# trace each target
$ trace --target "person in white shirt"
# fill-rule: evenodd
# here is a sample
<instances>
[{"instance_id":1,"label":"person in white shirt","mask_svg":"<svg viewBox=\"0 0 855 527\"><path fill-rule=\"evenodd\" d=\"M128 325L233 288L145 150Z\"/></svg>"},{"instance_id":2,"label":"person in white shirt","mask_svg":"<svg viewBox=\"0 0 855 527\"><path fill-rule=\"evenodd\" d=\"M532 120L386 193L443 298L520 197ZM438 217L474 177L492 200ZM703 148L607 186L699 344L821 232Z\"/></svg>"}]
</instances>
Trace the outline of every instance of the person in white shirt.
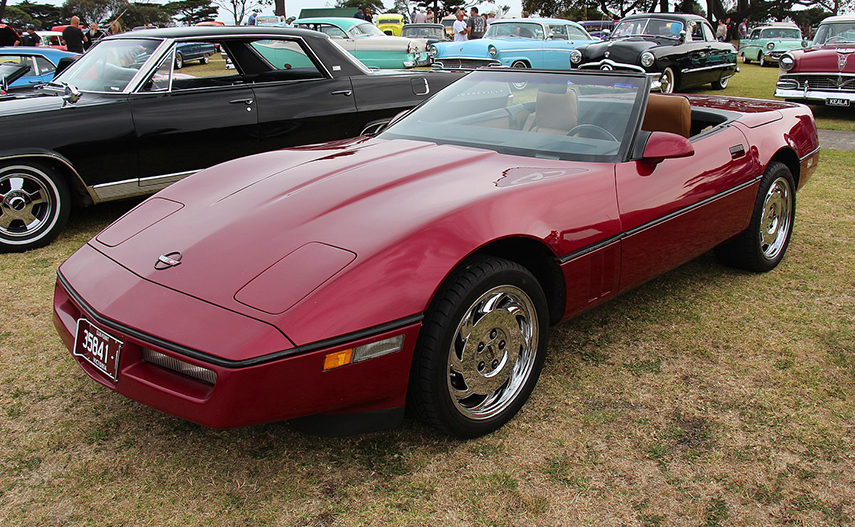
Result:
<instances>
[{"instance_id":1,"label":"person in white shirt","mask_svg":"<svg viewBox=\"0 0 855 527\"><path fill-rule=\"evenodd\" d=\"M426 23L427 21L427 16L422 10L418 10L413 18L413 23Z\"/></svg>"},{"instance_id":2,"label":"person in white shirt","mask_svg":"<svg viewBox=\"0 0 855 527\"><path fill-rule=\"evenodd\" d=\"M454 41L457 42L468 41L468 31L466 22L464 20L465 15L463 9L457 9L456 16L457 20L453 23Z\"/></svg>"}]
</instances>

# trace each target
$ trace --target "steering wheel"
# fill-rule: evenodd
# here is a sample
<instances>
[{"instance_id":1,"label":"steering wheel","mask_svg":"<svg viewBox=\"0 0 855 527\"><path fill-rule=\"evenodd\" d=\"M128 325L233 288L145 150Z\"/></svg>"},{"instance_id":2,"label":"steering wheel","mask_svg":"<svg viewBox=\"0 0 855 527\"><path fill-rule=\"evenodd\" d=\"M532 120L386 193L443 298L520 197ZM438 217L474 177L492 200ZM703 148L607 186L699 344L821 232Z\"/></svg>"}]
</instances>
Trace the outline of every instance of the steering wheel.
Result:
<instances>
[{"instance_id":1,"label":"steering wheel","mask_svg":"<svg viewBox=\"0 0 855 527\"><path fill-rule=\"evenodd\" d=\"M581 124L572 128L567 134L567 136L577 136L584 137L583 132L592 132L594 136L615 142L619 142L617 138L607 130L599 126L592 124Z\"/></svg>"}]
</instances>

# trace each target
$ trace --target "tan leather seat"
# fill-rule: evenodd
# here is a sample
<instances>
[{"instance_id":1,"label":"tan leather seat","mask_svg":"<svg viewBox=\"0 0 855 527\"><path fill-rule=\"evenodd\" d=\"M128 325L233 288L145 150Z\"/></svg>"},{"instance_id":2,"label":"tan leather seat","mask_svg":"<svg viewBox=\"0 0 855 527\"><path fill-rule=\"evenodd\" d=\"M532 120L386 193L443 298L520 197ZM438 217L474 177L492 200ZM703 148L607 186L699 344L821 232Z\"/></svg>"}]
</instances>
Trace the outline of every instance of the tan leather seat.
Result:
<instances>
[{"instance_id":1,"label":"tan leather seat","mask_svg":"<svg viewBox=\"0 0 855 527\"><path fill-rule=\"evenodd\" d=\"M649 131L663 131L678 134L688 138L691 130L691 107L686 96L651 93L648 100L647 108L642 125L642 130Z\"/></svg>"},{"instance_id":2,"label":"tan leather seat","mask_svg":"<svg viewBox=\"0 0 855 527\"><path fill-rule=\"evenodd\" d=\"M564 85L564 93L558 93L542 90L538 91L536 102L536 109L525 126L525 130L542 133L565 135L578 124L578 100L575 91L567 89Z\"/></svg>"}]
</instances>

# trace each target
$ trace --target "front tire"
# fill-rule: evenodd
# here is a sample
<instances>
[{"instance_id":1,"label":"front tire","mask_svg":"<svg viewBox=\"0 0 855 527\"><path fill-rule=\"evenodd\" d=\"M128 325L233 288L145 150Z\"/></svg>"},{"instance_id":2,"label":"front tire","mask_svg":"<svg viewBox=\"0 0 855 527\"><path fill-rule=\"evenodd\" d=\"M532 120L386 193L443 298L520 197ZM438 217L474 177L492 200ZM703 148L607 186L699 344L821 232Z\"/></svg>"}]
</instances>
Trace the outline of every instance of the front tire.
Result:
<instances>
[{"instance_id":1,"label":"front tire","mask_svg":"<svg viewBox=\"0 0 855 527\"><path fill-rule=\"evenodd\" d=\"M0 166L0 250L4 252L18 252L41 247L53 240L64 227L69 216L71 204L70 194L67 184L60 175L47 166L37 162L28 161L19 163L10 163Z\"/></svg>"},{"instance_id":2,"label":"front tire","mask_svg":"<svg viewBox=\"0 0 855 527\"><path fill-rule=\"evenodd\" d=\"M758 62L760 67L766 67L768 64L768 60L767 62L764 55L761 51L758 55Z\"/></svg>"},{"instance_id":3,"label":"front tire","mask_svg":"<svg viewBox=\"0 0 855 527\"><path fill-rule=\"evenodd\" d=\"M199 60L201 61L199 61L201 65L205 65L209 63L209 57L210 56L206 55L204 57Z\"/></svg>"},{"instance_id":4,"label":"front tire","mask_svg":"<svg viewBox=\"0 0 855 527\"><path fill-rule=\"evenodd\" d=\"M775 268L783 258L790 242L795 216L796 195L794 179L788 167L781 162L771 162L762 177L751 220L748 229L735 238L715 248L716 257L724 264L756 272L766 272Z\"/></svg>"},{"instance_id":5,"label":"front tire","mask_svg":"<svg viewBox=\"0 0 855 527\"><path fill-rule=\"evenodd\" d=\"M525 403L535 386L544 362L548 336L548 309L543 290L533 275L525 268L511 261L490 257L476 257L453 272L438 292L427 313L419 338L411 372L408 401L421 420L434 427L459 438L473 438L492 432L507 423Z\"/></svg>"},{"instance_id":6,"label":"front tire","mask_svg":"<svg viewBox=\"0 0 855 527\"><path fill-rule=\"evenodd\" d=\"M181 53L177 53L175 57L175 63L174 65L175 69L182 69L184 64L184 59L182 54Z\"/></svg>"}]
</instances>

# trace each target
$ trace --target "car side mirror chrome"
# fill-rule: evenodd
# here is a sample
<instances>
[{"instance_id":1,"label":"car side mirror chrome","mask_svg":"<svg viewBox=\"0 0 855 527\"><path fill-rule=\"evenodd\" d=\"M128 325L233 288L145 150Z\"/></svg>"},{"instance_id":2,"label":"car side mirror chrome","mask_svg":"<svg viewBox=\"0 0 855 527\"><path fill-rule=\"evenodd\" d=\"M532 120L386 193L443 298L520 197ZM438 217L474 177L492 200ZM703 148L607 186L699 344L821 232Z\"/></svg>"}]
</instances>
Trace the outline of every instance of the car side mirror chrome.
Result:
<instances>
[{"instance_id":1,"label":"car side mirror chrome","mask_svg":"<svg viewBox=\"0 0 855 527\"><path fill-rule=\"evenodd\" d=\"M687 33L685 30L681 30L679 34L679 38L681 42L686 42L687 38Z\"/></svg>"},{"instance_id":2,"label":"car side mirror chrome","mask_svg":"<svg viewBox=\"0 0 855 527\"><path fill-rule=\"evenodd\" d=\"M79 100L81 96L81 91L77 88L70 84L64 83L64 93L62 97L64 105L71 104L76 104Z\"/></svg>"},{"instance_id":3,"label":"car side mirror chrome","mask_svg":"<svg viewBox=\"0 0 855 527\"><path fill-rule=\"evenodd\" d=\"M611 31L607 29L606 29L602 31L602 34L603 40L607 40L609 39L611 35Z\"/></svg>"},{"instance_id":4,"label":"car side mirror chrome","mask_svg":"<svg viewBox=\"0 0 855 527\"><path fill-rule=\"evenodd\" d=\"M692 143L686 138L680 135L668 132L654 131L649 136L643 151L642 157L642 161L651 165L655 165L660 163L666 159L680 158L692 156L695 152Z\"/></svg>"}]
</instances>

